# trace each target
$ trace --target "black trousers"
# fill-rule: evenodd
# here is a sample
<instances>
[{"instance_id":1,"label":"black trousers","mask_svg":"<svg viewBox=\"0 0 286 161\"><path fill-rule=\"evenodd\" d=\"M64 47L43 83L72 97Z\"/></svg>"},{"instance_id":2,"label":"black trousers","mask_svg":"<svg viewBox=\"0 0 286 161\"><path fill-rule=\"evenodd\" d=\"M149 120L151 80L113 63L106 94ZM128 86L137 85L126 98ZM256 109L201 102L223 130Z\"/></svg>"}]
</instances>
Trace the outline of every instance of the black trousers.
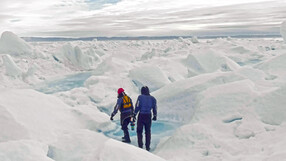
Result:
<instances>
[{"instance_id":1,"label":"black trousers","mask_svg":"<svg viewBox=\"0 0 286 161\"><path fill-rule=\"evenodd\" d=\"M124 139L128 141L130 141L130 138L128 130L128 126L131 120L131 117L126 117L123 121L122 119L122 123L121 126L123 127L121 127L124 133Z\"/></svg>"},{"instance_id":2,"label":"black trousers","mask_svg":"<svg viewBox=\"0 0 286 161\"><path fill-rule=\"evenodd\" d=\"M141 114L139 113L137 124L137 133L138 145L141 149L143 146L143 139L142 141L143 137L142 135L143 131L143 127L145 130L145 136L146 144L145 142L146 148L146 149L150 149L151 137L151 124L152 122L151 117L151 113L149 114Z\"/></svg>"}]
</instances>

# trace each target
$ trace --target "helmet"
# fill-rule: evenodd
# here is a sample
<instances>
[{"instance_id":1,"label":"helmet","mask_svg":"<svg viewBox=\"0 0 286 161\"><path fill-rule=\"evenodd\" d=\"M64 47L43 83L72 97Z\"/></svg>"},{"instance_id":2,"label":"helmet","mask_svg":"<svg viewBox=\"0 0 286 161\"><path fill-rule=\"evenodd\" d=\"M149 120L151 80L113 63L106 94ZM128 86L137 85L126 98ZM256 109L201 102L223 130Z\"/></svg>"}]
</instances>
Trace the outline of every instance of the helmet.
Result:
<instances>
[{"instance_id":1,"label":"helmet","mask_svg":"<svg viewBox=\"0 0 286 161\"><path fill-rule=\"evenodd\" d=\"M117 92L119 93L117 94L120 94L125 91L124 90L123 88L119 88Z\"/></svg>"}]
</instances>

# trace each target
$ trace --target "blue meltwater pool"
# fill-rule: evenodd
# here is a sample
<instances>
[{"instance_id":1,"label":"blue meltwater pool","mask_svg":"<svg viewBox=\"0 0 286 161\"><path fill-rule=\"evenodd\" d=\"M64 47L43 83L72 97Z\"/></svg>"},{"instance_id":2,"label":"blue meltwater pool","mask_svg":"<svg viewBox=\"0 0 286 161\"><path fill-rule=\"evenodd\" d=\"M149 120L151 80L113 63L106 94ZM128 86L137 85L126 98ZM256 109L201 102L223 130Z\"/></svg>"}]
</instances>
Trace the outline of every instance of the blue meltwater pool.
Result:
<instances>
[{"instance_id":1,"label":"blue meltwater pool","mask_svg":"<svg viewBox=\"0 0 286 161\"><path fill-rule=\"evenodd\" d=\"M171 136L175 131L181 124L177 122L162 121L158 120L156 121L152 121L151 132L151 151L155 149L160 140L161 139L165 137ZM113 121L116 123L117 127L116 129L110 131L104 132L105 135L109 137L120 141L122 136L123 136L123 132L121 129L120 121L119 120L115 120L117 121ZM131 140L131 144L137 146L137 141L136 124L134 130L131 130L130 124L128 127ZM145 142L145 133L143 129L143 142Z\"/></svg>"},{"instance_id":2,"label":"blue meltwater pool","mask_svg":"<svg viewBox=\"0 0 286 161\"><path fill-rule=\"evenodd\" d=\"M58 92L62 92L71 90L75 88L83 87L85 82L88 78L92 76L92 72L85 72L81 73L64 76L60 78L43 82L39 84L34 87L37 91L47 94L53 94ZM163 121L158 118L160 120L154 121L152 121L151 132L151 151L153 151L156 147L162 138L170 136L174 133L177 128L181 126L181 123L168 121ZM108 137L121 141L123 134L123 130L122 132L120 122L119 120L115 120L116 126L117 127L112 130L108 131L102 133ZM134 129L135 130L131 130L130 124L129 127L128 126L132 145L137 146L137 142L136 123ZM143 130L143 142L145 142L145 133Z\"/></svg>"},{"instance_id":3,"label":"blue meltwater pool","mask_svg":"<svg viewBox=\"0 0 286 161\"><path fill-rule=\"evenodd\" d=\"M70 75L68 75L58 79L47 81L44 82L40 84L36 85L35 89L40 92L47 94L52 94L54 93L68 91L75 88L83 87L84 86L84 82L93 74L90 72L83 72L85 73L81 73Z\"/></svg>"}]
</instances>

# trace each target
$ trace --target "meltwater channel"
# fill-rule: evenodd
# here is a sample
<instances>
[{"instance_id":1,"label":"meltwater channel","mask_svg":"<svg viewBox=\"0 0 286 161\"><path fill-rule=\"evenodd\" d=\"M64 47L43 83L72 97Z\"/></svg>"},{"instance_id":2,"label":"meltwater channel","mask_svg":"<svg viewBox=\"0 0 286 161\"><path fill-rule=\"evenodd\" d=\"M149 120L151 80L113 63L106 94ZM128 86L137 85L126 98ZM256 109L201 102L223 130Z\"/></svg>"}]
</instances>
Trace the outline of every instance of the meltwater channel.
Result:
<instances>
[{"instance_id":1,"label":"meltwater channel","mask_svg":"<svg viewBox=\"0 0 286 161\"><path fill-rule=\"evenodd\" d=\"M75 88L83 87L86 80L94 74L91 72L83 72L81 73L73 74L61 77L61 78L50 80L44 81L44 82L40 84L35 86L35 90L47 94L54 94L59 92L63 92L71 90ZM176 122L164 121L158 120L156 121L152 121L151 134L152 132L151 139L151 151L153 151L156 147L161 139L165 137L171 136L175 131L181 124ZM121 140L122 135L123 137L123 132L121 129L120 123L119 119L114 121L118 127L113 130L104 132L106 136L117 140ZM136 128L132 131L129 124L129 131L131 140L131 144L137 146Z\"/></svg>"}]
</instances>

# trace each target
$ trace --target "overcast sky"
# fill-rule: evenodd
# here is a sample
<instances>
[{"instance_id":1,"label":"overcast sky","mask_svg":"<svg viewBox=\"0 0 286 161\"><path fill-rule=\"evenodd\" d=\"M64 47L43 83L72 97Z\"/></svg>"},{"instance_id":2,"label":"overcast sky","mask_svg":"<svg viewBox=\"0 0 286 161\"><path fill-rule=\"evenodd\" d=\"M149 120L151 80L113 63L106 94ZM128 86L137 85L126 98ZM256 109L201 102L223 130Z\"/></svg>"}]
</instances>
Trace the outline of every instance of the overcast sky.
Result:
<instances>
[{"instance_id":1,"label":"overcast sky","mask_svg":"<svg viewBox=\"0 0 286 161\"><path fill-rule=\"evenodd\" d=\"M109 36L173 36L212 35L235 34L244 34L279 33L279 28L281 24L286 18L286 0L44 0L0 0L0 32L7 31L11 31L21 36L53 36L76 37Z\"/></svg>"}]
</instances>

